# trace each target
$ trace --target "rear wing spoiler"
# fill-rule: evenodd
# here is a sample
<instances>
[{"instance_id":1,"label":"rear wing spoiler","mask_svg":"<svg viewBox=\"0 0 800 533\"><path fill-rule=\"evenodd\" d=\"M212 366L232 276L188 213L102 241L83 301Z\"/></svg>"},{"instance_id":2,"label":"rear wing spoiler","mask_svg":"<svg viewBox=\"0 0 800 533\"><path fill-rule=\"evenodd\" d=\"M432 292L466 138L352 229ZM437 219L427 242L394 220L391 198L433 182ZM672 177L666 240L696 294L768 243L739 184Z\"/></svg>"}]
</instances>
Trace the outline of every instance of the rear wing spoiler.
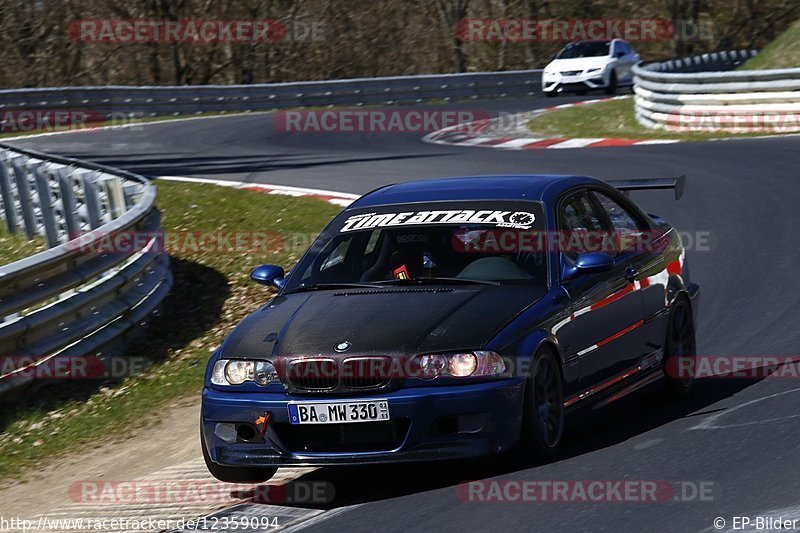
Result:
<instances>
[{"instance_id":1,"label":"rear wing spoiler","mask_svg":"<svg viewBox=\"0 0 800 533\"><path fill-rule=\"evenodd\" d=\"M631 190L647 190L670 189L674 190L675 199L680 200L684 193L686 178L685 174L675 178L645 178L621 180L612 180L608 181L609 184L621 191L627 196Z\"/></svg>"}]
</instances>

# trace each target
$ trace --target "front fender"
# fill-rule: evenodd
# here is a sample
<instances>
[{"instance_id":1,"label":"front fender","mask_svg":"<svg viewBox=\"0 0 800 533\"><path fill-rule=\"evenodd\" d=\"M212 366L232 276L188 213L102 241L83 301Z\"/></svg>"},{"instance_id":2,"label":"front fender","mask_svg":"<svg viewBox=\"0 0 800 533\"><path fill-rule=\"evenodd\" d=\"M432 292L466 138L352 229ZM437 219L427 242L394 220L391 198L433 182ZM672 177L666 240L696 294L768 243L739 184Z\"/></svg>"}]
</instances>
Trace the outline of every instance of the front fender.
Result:
<instances>
[{"instance_id":1,"label":"front fender","mask_svg":"<svg viewBox=\"0 0 800 533\"><path fill-rule=\"evenodd\" d=\"M560 363L565 390L565 394L571 394L577 391L579 374L576 361L567 361L561 345L555 333L557 325L570 317L570 305L568 295L559 288L552 291L533 306L518 316L509 324L487 345L487 349L495 351L513 362L513 376L518 377L527 377L535 354L546 345L554 351Z\"/></svg>"}]
</instances>

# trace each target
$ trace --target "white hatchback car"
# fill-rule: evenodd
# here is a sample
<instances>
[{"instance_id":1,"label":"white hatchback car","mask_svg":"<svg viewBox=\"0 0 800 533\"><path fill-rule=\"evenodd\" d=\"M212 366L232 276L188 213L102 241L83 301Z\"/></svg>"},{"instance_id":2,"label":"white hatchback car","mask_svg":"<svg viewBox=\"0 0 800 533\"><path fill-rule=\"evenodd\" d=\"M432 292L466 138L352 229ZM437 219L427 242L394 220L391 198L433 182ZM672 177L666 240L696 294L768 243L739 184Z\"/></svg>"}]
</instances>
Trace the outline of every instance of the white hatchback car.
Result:
<instances>
[{"instance_id":1,"label":"white hatchback car","mask_svg":"<svg viewBox=\"0 0 800 533\"><path fill-rule=\"evenodd\" d=\"M611 40L590 40L574 42L565 46L545 68L543 72L542 88L547 97L566 92L577 92L581 94L593 89L602 89L608 94L615 94L618 87L632 85L633 81L632 67L641 60L629 42L621 39Z\"/></svg>"}]
</instances>

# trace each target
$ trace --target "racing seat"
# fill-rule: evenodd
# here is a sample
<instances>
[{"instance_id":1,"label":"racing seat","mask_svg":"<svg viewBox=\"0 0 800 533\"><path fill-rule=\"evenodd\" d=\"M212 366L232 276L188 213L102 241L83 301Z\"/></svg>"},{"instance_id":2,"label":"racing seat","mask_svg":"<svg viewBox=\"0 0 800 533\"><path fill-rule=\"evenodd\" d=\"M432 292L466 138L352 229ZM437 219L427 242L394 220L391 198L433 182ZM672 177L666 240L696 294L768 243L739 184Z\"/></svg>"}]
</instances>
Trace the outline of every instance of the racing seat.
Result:
<instances>
[{"instance_id":1,"label":"racing seat","mask_svg":"<svg viewBox=\"0 0 800 533\"><path fill-rule=\"evenodd\" d=\"M410 278L413 279L424 275L425 257L432 255L426 251L427 242L402 242L403 234L387 234L382 240L381 249L373 266L365 271L361 277L361 281L376 281L393 279L395 270L404 267Z\"/></svg>"}]
</instances>

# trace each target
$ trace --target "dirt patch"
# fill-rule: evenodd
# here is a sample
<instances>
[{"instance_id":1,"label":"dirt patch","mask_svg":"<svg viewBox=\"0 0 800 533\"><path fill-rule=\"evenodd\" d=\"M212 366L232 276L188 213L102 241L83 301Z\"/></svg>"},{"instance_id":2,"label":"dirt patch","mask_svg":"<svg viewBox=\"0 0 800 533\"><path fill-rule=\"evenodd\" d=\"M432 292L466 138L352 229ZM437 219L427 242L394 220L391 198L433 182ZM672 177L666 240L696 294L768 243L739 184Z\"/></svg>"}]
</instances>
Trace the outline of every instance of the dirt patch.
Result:
<instances>
[{"instance_id":1,"label":"dirt patch","mask_svg":"<svg viewBox=\"0 0 800 533\"><path fill-rule=\"evenodd\" d=\"M199 394L196 400L186 400L164 415L159 423L135 429L125 442L106 443L51 463L41 470L32 465L25 472L25 479L4 487L0 490L0 516L7 518L16 517L30 519L70 504L69 487L79 480L130 480L141 477L172 465L201 457L198 428L199 414Z\"/></svg>"}]
</instances>

